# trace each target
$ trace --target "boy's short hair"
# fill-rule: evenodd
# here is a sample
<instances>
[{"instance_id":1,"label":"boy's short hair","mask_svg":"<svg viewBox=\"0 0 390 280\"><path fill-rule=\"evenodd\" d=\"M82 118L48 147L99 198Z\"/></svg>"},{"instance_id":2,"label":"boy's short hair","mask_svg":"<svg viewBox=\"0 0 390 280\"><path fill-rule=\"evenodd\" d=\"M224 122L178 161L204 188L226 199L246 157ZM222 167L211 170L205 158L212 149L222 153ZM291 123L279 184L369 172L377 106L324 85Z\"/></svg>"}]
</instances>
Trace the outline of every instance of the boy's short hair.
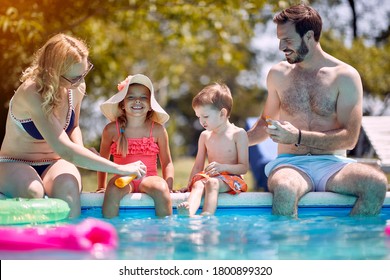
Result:
<instances>
[{"instance_id":1,"label":"boy's short hair","mask_svg":"<svg viewBox=\"0 0 390 280\"><path fill-rule=\"evenodd\" d=\"M209 85L204 88L193 98L192 103L193 108L206 105L211 105L220 110L224 108L227 110L227 116L229 117L232 109L233 103L233 99L230 90L226 84L214 83L216 84Z\"/></svg>"}]
</instances>

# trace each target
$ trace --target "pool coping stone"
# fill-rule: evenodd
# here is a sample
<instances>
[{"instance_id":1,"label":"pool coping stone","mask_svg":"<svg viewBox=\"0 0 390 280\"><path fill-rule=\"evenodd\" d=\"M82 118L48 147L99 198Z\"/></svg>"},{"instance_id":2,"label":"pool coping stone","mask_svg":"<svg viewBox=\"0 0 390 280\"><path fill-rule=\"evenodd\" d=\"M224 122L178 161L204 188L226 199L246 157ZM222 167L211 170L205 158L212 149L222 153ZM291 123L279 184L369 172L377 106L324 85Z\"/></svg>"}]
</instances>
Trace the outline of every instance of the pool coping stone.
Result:
<instances>
[{"instance_id":1,"label":"pool coping stone","mask_svg":"<svg viewBox=\"0 0 390 280\"><path fill-rule=\"evenodd\" d=\"M241 207L272 207L272 194L267 192L247 192L236 195L232 195L224 193L219 194L218 202L218 206ZM356 200L356 197L327 192L312 192L305 195L299 202L299 207L352 207ZM133 193L127 195L121 200L120 205L122 207L153 207L154 205L152 198L146 194L140 193ZM98 207L102 206L104 194L100 193L81 193L81 203L82 207ZM172 204L174 208L181 202L186 201L190 193L172 193L171 196L172 200ZM390 207L390 192L387 192L383 207Z\"/></svg>"}]
</instances>

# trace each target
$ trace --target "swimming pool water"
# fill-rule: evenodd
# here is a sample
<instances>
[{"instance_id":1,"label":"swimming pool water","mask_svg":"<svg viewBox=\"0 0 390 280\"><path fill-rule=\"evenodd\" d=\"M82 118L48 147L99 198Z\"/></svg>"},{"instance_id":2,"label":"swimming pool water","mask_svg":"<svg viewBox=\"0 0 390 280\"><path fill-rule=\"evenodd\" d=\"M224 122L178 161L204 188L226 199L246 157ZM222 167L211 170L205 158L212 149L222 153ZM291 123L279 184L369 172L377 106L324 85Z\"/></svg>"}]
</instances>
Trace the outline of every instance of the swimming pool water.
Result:
<instances>
[{"instance_id":1,"label":"swimming pool water","mask_svg":"<svg viewBox=\"0 0 390 280\"><path fill-rule=\"evenodd\" d=\"M273 216L270 208L218 208L216 216L187 218L177 216L175 212L173 216L165 218L155 218L153 209L139 209L129 208L120 210L120 216L106 221L112 223L118 231L120 243L117 250L108 254L95 256L70 252L48 252L42 251L29 253L27 258L36 259L102 259L167 260L175 259L184 260L194 259L203 260L227 260L231 259L254 260L339 260L347 259L358 260L375 260L390 259L390 236L386 236L384 232L386 220L390 220L390 208L383 208L381 214L376 217L348 217L349 208L301 208L297 219ZM100 208L83 209L81 219L91 217L102 218ZM4 255L1 251L0 258L5 259L26 259L26 255L22 257L17 253Z\"/></svg>"}]
</instances>

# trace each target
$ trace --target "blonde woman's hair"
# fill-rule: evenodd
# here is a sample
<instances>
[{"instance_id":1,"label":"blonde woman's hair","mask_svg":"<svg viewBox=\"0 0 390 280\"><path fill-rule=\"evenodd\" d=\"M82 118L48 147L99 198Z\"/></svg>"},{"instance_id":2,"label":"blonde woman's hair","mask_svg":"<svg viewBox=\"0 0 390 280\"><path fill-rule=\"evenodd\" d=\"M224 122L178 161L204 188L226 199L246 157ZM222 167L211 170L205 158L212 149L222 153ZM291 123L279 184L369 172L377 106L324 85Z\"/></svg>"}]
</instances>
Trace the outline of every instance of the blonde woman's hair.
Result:
<instances>
[{"instance_id":1,"label":"blonde woman's hair","mask_svg":"<svg viewBox=\"0 0 390 280\"><path fill-rule=\"evenodd\" d=\"M125 110L123 109L124 105L124 101L122 99L122 101L118 103L118 107L121 114L117 119L119 131L120 135L117 144L117 154L121 154L123 158L127 155L128 151L128 143L127 138L125 134L125 130L127 125L127 119ZM147 120L151 119L153 115L153 110L151 110L147 113L146 120ZM135 83L130 85L128 90L130 90L131 85L137 84ZM149 92L151 91L148 88Z\"/></svg>"},{"instance_id":2,"label":"blonde woman's hair","mask_svg":"<svg viewBox=\"0 0 390 280\"><path fill-rule=\"evenodd\" d=\"M61 75L67 72L72 65L76 63L79 63L89 55L89 52L87 46L83 41L64 34L57 34L49 39L35 54L31 66L26 69L22 74L21 81L23 82L29 79L34 81L37 86L37 90L41 95L43 99L42 108L46 115L49 115L60 102L60 96L57 95Z\"/></svg>"},{"instance_id":3,"label":"blonde woman's hair","mask_svg":"<svg viewBox=\"0 0 390 280\"><path fill-rule=\"evenodd\" d=\"M206 105L211 105L221 111L224 107L227 111L227 116L230 116L233 104L233 99L229 88L226 84L222 83L216 83L207 86L200 91L192 100L192 106L193 108Z\"/></svg>"}]
</instances>

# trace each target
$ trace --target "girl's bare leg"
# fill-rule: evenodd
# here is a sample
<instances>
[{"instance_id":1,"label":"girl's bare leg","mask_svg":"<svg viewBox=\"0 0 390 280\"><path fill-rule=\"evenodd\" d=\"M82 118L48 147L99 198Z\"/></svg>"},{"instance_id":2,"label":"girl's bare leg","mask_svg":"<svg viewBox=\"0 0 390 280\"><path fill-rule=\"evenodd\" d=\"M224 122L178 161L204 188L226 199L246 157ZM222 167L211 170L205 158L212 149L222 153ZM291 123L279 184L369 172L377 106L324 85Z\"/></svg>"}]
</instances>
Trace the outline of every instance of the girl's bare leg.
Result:
<instances>
[{"instance_id":1,"label":"girl's bare leg","mask_svg":"<svg viewBox=\"0 0 390 280\"><path fill-rule=\"evenodd\" d=\"M154 200L156 216L163 217L167 216L172 215L172 205L170 191L167 182L162 178L158 176L151 176L144 178L140 184L140 191L145 193L151 196Z\"/></svg>"},{"instance_id":2,"label":"girl's bare leg","mask_svg":"<svg viewBox=\"0 0 390 280\"><path fill-rule=\"evenodd\" d=\"M119 178L116 176L111 179L107 185L106 191L104 195L104 199L102 209L103 217L108 218L110 218L115 217L119 215L119 208L121 199L127 194L132 192L132 185L128 185L123 188L119 188L115 186L114 182L116 178Z\"/></svg>"}]
</instances>

